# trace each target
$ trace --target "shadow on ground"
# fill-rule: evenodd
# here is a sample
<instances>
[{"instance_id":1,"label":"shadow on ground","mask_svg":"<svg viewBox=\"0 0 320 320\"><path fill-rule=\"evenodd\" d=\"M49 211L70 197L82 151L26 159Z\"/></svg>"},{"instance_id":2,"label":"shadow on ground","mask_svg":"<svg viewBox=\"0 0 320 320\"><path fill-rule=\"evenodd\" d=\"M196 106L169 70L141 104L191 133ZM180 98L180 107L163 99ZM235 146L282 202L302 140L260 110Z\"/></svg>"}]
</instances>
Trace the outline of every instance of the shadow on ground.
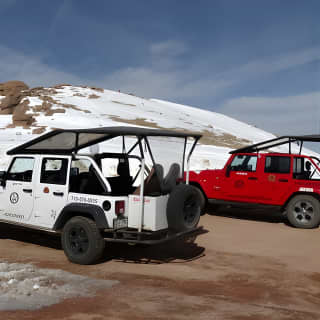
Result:
<instances>
[{"instance_id":1,"label":"shadow on ground","mask_svg":"<svg viewBox=\"0 0 320 320\"><path fill-rule=\"evenodd\" d=\"M159 245L131 245L119 243L115 243L107 242L105 251L102 260L98 263L114 260L127 263L157 264L173 262L178 263L198 259L204 256L205 249L203 247L199 247L196 243L197 239L181 239L175 240ZM40 231L27 229L21 227L9 225L4 223L0 223L0 239L9 239L22 242L58 250L62 250L60 239L60 236L56 234L52 234ZM205 233L209 231L203 230L202 233Z\"/></svg>"},{"instance_id":2,"label":"shadow on ground","mask_svg":"<svg viewBox=\"0 0 320 320\"><path fill-rule=\"evenodd\" d=\"M274 209L256 209L248 208L250 209L232 207L228 208L221 208L217 209L215 206L209 205L208 206L205 212L209 215L213 215L231 218L245 220L258 221L270 223L281 223L288 224L285 216L281 212Z\"/></svg>"},{"instance_id":3,"label":"shadow on ground","mask_svg":"<svg viewBox=\"0 0 320 320\"><path fill-rule=\"evenodd\" d=\"M191 241L181 239L169 241L169 242L157 245L131 245L116 243L106 243L105 262L108 259L126 263L151 264L174 263L181 263L198 259L204 256L205 248L197 245L197 238Z\"/></svg>"},{"instance_id":4,"label":"shadow on ground","mask_svg":"<svg viewBox=\"0 0 320 320\"><path fill-rule=\"evenodd\" d=\"M61 248L60 236L57 234L51 234L41 231L28 229L3 223L0 223L0 239L9 239L23 242L42 246L54 249L60 250Z\"/></svg>"}]
</instances>

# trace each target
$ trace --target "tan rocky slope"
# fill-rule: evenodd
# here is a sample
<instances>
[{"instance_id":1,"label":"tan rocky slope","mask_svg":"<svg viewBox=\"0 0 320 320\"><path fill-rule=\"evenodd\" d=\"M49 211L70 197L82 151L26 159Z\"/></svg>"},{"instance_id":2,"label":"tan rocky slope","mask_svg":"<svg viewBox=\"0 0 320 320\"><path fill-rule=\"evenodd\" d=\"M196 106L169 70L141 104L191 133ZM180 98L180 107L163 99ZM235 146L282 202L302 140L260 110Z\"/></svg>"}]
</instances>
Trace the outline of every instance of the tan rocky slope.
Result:
<instances>
[{"instance_id":1,"label":"tan rocky slope","mask_svg":"<svg viewBox=\"0 0 320 320\"><path fill-rule=\"evenodd\" d=\"M66 113L66 110L71 109L76 110L82 113L92 113L92 111L80 107L75 104L65 103L56 99L59 90L68 87L73 91L73 86L66 84L62 84L47 88L41 87L31 88L23 82L19 81L9 81L4 83L0 83L0 115L12 115L12 122L6 126L9 128L21 127L24 129L31 129L32 134L38 134L42 133L46 130L47 126L37 121L37 117L41 114L49 117L56 113ZM251 142L246 139L238 137L227 132L216 134L211 123L205 128L199 131L203 136L200 142L206 145L212 145L230 148L238 148ZM152 120L139 116L133 119L127 119L125 116L121 117L110 114L109 117L114 123L136 125L161 129L164 127ZM100 99L99 93L103 93L104 89L99 88L82 86L80 88L89 89L98 94L93 93L86 95L78 91L74 92L72 96L87 99ZM110 101L118 104L117 108L130 106L135 108L134 104L123 103L116 101ZM37 105L31 105L30 101L33 97L38 99ZM188 131L188 126L182 127L169 129ZM58 124L50 128L59 128Z\"/></svg>"}]
</instances>

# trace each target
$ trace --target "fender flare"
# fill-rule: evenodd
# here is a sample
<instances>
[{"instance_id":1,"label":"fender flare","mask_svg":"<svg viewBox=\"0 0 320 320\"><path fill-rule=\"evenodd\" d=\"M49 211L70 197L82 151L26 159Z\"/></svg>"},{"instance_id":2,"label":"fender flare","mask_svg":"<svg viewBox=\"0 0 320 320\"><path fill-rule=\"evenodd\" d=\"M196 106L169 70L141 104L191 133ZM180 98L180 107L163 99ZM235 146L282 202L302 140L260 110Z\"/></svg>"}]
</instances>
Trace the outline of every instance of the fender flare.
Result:
<instances>
[{"instance_id":1,"label":"fender flare","mask_svg":"<svg viewBox=\"0 0 320 320\"><path fill-rule=\"evenodd\" d=\"M281 206L281 210L284 214L285 212L285 211L289 202L296 196L301 195L307 195L312 196L320 202L320 195L318 193L314 192L305 192L297 191L299 192L294 192L294 193L290 195L283 205Z\"/></svg>"},{"instance_id":2,"label":"fender flare","mask_svg":"<svg viewBox=\"0 0 320 320\"><path fill-rule=\"evenodd\" d=\"M96 205L87 204L83 203L70 203L64 207L56 221L53 227L53 230L57 230L62 229L66 222L70 219L75 216L83 216L88 217L94 220L96 224L99 229L104 229L109 228L108 222L106 218L104 210L100 207Z\"/></svg>"}]
</instances>

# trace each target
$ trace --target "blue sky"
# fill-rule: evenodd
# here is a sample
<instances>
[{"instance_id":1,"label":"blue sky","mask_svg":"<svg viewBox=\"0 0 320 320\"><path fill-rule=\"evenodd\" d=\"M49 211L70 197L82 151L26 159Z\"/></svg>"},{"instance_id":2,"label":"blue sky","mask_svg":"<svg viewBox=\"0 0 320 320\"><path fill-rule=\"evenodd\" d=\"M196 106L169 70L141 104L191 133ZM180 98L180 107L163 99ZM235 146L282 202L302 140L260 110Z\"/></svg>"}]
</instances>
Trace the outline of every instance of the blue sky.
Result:
<instances>
[{"instance_id":1,"label":"blue sky","mask_svg":"<svg viewBox=\"0 0 320 320\"><path fill-rule=\"evenodd\" d=\"M1 0L0 13L0 82L15 79L22 80L31 86L65 83L91 85L133 93L140 96L157 98L199 107L229 115L277 134L293 134L320 133L320 24L319 19L320 1L316 0L210 0L160 0L110 0L106 1L92 0Z\"/></svg>"}]
</instances>

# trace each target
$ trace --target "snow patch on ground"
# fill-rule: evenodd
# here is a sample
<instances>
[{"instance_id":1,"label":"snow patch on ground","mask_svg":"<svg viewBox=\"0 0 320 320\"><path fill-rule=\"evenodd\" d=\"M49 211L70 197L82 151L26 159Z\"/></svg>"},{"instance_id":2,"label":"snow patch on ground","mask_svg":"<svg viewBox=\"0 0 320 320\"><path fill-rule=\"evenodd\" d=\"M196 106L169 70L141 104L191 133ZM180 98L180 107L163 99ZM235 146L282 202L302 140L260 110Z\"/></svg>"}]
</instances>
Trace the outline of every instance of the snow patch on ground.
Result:
<instances>
[{"instance_id":1,"label":"snow patch on ground","mask_svg":"<svg viewBox=\"0 0 320 320\"><path fill-rule=\"evenodd\" d=\"M1 262L0 265L0 310L26 310L37 309L54 304L58 303L63 300L69 298L83 296L92 296L96 291L109 288L119 283L117 280L99 280L74 274L60 270L50 269L44 269L38 268L30 264L24 264Z\"/></svg>"},{"instance_id":2,"label":"snow patch on ground","mask_svg":"<svg viewBox=\"0 0 320 320\"><path fill-rule=\"evenodd\" d=\"M37 97L28 97L24 99L23 98L22 102L25 100L29 100L29 105L30 107L35 106L43 105L41 104L44 102Z\"/></svg>"}]
</instances>

